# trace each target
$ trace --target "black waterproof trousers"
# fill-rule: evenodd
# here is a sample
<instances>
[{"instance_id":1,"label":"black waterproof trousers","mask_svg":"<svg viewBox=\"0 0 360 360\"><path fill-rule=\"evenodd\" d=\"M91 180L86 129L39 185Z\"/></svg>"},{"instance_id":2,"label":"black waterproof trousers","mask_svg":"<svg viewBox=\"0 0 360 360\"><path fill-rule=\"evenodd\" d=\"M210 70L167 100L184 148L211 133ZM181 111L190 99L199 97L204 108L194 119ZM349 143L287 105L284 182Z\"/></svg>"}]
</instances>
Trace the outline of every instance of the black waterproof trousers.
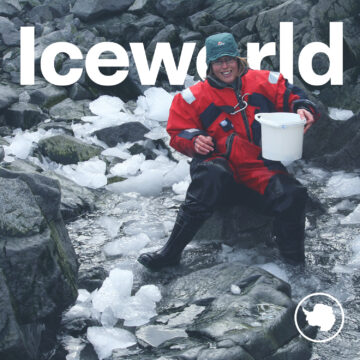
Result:
<instances>
[{"instance_id":1,"label":"black waterproof trousers","mask_svg":"<svg viewBox=\"0 0 360 360\"><path fill-rule=\"evenodd\" d=\"M307 199L307 190L291 175L285 172L273 175L270 180L263 195L241 184L235 182L233 176L226 159L220 157L209 161L198 158L194 158L191 163L190 170L192 181L188 189L185 201L181 210L190 217L207 219L219 205L228 204L228 205L241 204L251 207L264 214L275 217L273 230L280 252L287 261L295 263L300 263L304 261L304 239L305 217L305 207Z\"/></svg>"}]
</instances>

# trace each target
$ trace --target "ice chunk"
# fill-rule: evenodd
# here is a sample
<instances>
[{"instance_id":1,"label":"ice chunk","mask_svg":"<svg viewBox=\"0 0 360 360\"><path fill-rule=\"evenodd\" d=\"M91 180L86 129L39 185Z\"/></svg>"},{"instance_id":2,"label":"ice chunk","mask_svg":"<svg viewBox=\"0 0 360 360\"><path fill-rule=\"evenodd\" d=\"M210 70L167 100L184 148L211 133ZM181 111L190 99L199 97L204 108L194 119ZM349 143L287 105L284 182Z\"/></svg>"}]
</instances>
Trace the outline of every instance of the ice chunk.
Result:
<instances>
[{"instance_id":1,"label":"ice chunk","mask_svg":"<svg viewBox=\"0 0 360 360\"><path fill-rule=\"evenodd\" d=\"M163 223L155 221L149 222L142 222L134 221L127 224L124 227L124 231L126 235L136 235L142 233L144 233L148 235L151 239L159 239L165 236L166 232Z\"/></svg>"},{"instance_id":2,"label":"ice chunk","mask_svg":"<svg viewBox=\"0 0 360 360\"><path fill-rule=\"evenodd\" d=\"M177 183L172 186L172 190L173 190L175 194L181 195L185 195L189 186L190 182L190 180L185 180Z\"/></svg>"},{"instance_id":3,"label":"ice chunk","mask_svg":"<svg viewBox=\"0 0 360 360\"><path fill-rule=\"evenodd\" d=\"M111 270L108 277L104 281L100 289L94 292L92 303L94 308L100 312L102 312L108 307L112 308L113 311L116 305L122 302L124 298L130 296L133 283L133 272L126 270L121 270L116 268Z\"/></svg>"},{"instance_id":4,"label":"ice chunk","mask_svg":"<svg viewBox=\"0 0 360 360\"><path fill-rule=\"evenodd\" d=\"M231 289L230 289L232 294L237 295L238 295L242 292L241 291L240 287L234 284L231 285Z\"/></svg>"},{"instance_id":5,"label":"ice chunk","mask_svg":"<svg viewBox=\"0 0 360 360\"><path fill-rule=\"evenodd\" d=\"M26 159L30 154L35 146L41 139L53 136L62 133L62 131L52 129L46 132L44 129L40 129L34 132L31 132L27 130L23 132L21 129L16 129L14 132L15 136L11 138L10 136L5 139L11 144L4 146L5 156L13 155L21 159Z\"/></svg>"},{"instance_id":6,"label":"ice chunk","mask_svg":"<svg viewBox=\"0 0 360 360\"><path fill-rule=\"evenodd\" d=\"M109 156L116 157L118 158L127 160L127 159L131 158L131 154L125 149L119 146L114 147L103 150L101 154L105 156Z\"/></svg>"},{"instance_id":7,"label":"ice chunk","mask_svg":"<svg viewBox=\"0 0 360 360\"><path fill-rule=\"evenodd\" d=\"M106 167L106 163L98 158L99 157L95 157L85 162L80 162L77 164L61 166L54 171L68 178L78 184L82 186L86 186L92 188L99 188L107 184L107 179L105 175Z\"/></svg>"},{"instance_id":8,"label":"ice chunk","mask_svg":"<svg viewBox=\"0 0 360 360\"><path fill-rule=\"evenodd\" d=\"M278 266L277 264L273 263L265 263L267 264L258 265L258 267L259 267L274 275L275 276L284 281L287 282L289 281L288 277L285 271Z\"/></svg>"},{"instance_id":9,"label":"ice chunk","mask_svg":"<svg viewBox=\"0 0 360 360\"><path fill-rule=\"evenodd\" d=\"M116 328L90 327L87 330L87 337L89 341L93 346L100 360L111 356L113 350L118 348L123 349L135 345L137 342L135 336L127 330Z\"/></svg>"},{"instance_id":10,"label":"ice chunk","mask_svg":"<svg viewBox=\"0 0 360 360\"><path fill-rule=\"evenodd\" d=\"M113 311L110 307L108 307L102 312L101 317L101 322L102 326L108 327L112 327L116 324L118 320Z\"/></svg>"},{"instance_id":11,"label":"ice chunk","mask_svg":"<svg viewBox=\"0 0 360 360\"><path fill-rule=\"evenodd\" d=\"M334 120L343 121L345 121L349 119L354 116L354 113L350 110L340 109L336 108L330 107L328 108L329 112L329 116Z\"/></svg>"},{"instance_id":12,"label":"ice chunk","mask_svg":"<svg viewBox=\"0 0 360 360\"><path fill-rule=\"evenodd\" d=\"M172 169L165 174L163 181L163 186L165 187L169 187L176 183L177 183L184 180L188 175L189 177L190 166L187 161L185 159L178 162Z\"/></svg>"},{"instance_id":13,"label":"ice chunk","mask_svg":"<svg viewBox=\"0 0 360 360\"><path fill-rule=\"evenodd\" d=\"M360 205L358 205L353 212L340 221L340 223L345 225L346 224L359 224L360 222Z\"/></svg>"},{"instance_id":14,"label":"ice chunk","mask_svg":"<svg viewBox=\"0 0 360 360\"><path fill-rule=\"evenodd\" d=\"M68 353L66 357L66 360L79 360L80 358L81 351L84 349L85 345L84 341L80 338L75 338L71 336L65 336L62 341L63 344L65 349Z\"/></svg>"},{"instance_id":15,"label":"ice chunk","mask_svg":"<svg viewBox=\"0 0 360 360\"><path fill-rule=\"evenodd\" d=\"M194 319L206 309L206 307L204 306L200 306L193 304L184 309L184 310L173 316L168 320L167 325L170 327L178 327L179 325L182 327L187 324L192 324Z\"/></svg>"},{"instance_id":16,"label":"ice chunk","mask_svg":"<svg viewBox=\"0 0 360 360\"><path fill-rule=\"evenodd\" d=\"M141 249L143 249L150 241L149 237L146 234L142 233L135 236L129 237L124 237L118 240L109 243L105 245L104 250L105 256L131 255L137 255Z\"/></svg>"},{"instance_id":17,"label":"ice chunk","mask_svg":"<svg viewBox=\"0 0 360 360\"><path fill-rule=\"evenodd\" d=\"M109 115L120 112L120 111L124 111L124 103L120 98L106 95L103 95L93 101L89 104L89 108L92 113L96 115Z\"/></svg>"},{"instance_id":18,"label":"ice chunk","mask_svg":"<svg viewBox=\"0 0 360 360\"><path fill-rule=\"evenodd\" d=\"M114 183L107 186L107 189L116 193L124 193L135 192L139 193L144 196L155 196L159 195L162 189L162 182L163 172L158 170L148 170L137 176L123 181L118 183Z\"/></svg>"},{"instance_id":19,"label":"ice chunk","mask_svg":"<svg viewBox=\"0 0 360 360\"><path fill-rule=\"evenodd\" d=\"M337 198L346 197L358 194L360 194L360 177L353 174L341 173L337 173L339 174L334 175L328 180L327 185L325 192L326 195L331 198Z\"/></svg>"},{"instance_id":20,"label":"ice chunk","mask_svg":"<svg viewBox=\"0 0 360 360\"><path fill-rule=\"evenodd\" d=\"M77 303L87 303L91 301L91 294L85 289L79 289L78 292Z\"/></svg>"},{"instance_id":21,"label":"ice chunk","mask_svg":"<svg viewBox=\"0 0 360 360\"><path fill-rule=\"evenodd\" d=\"M151 325L144 327L140 328L136 333L137 338L153 347L157 347L161 344L168 340L181 337L186 338L188 336L184 329L174 329L161 325Z\"/></svg>"},{"instance_id":22,"label":"ice chunk","mask_svg":"<svg viewBox=\"0 0 360 360\"><path fill-rule=\"evenodd\" d=\"M153 128L152 130L144 135L147 138L153 140L165 139L169 138L169 136L164 127L160 126Z\"/></svg>"},{"instance_id":23,"label":"ice chunk","mask_svg":"<svg viewBox=\"0 0 360 360\"><path fill-rule=\"evenodd\" d=\"M136 120L133 115L122 112L115 113L109 114L102 116L90 116L82 117L82 119L86 123L75 123L71 126L74 133L75 137L80 138L86 138L90 136L94 131L113 126L117 126L124 123L131 121L135 121Z\"/></svg>"},{"instance_id":24,"label":"ice chunk","mask_svg":"<svg viewBox=\"0 0 360 360\"><path fill-rule=\"evenodd\" d=\"M333 206L328 209L329 213L335 213L339 210L355 210L353 209L357 206L354 203L347 199L346 199Z\"/></svg>"},{"instance_id":25,"label":"ice chunk","mask_svg":"<svg viewBox=\"0 0 360 360\"><path fill-rule=\"evenodd\" d=\"M140 298L144 300L145 301L149 301L156 302L160 301L162 297L160 292L157 286L151 284L149 285L145 285L140 288L135 295L135 296Z\"/></svg>"},{"instance_id":26,"label":"ice chunk","mask_svg":"<svg viewBox=\"0 0 360 360\"><path fill-rule=\"evenodd\" d=\"M349 266L350 265L353 267L359 268L360 266L360 236L358 236L353 239L351 246L353 253L353 255L349 262Z\"/></svg>"},{"instance_id":27,"label":"ice chunk","mask_svg":"<svg viewBox=\"0 0 360 360\"><path fill-rule=\"evenodd\" d=\"M90 318L91 316L91 308L88 306L81 304L76 304L70 308L64 315L65 320L69 320L79 318Z\"/></svg>"},{"instance_id":28,"label":"ice chunk","mask_svg":"<svg viewBox=\"0 0 360 360\"><path fill-rule=\"evenodd\" d=\"M127 326L140 326L145 324L149 322L152 317L156 316L156 302L160 301L161 295L159 289L154 285L145 285L139 289L135 296L125 299L122 303L115 307L115 312L116 316L120 318L125 320L124 325Z\"/></svg>"},{"instance_id":29,"label":"ice chunk","mask_svg":"<svg viewBox=\"0 0 360 360\"><path fill-rule=\"evenodd\" d=\"M194 76L193 76L187 74L185 78L184 87L186 88L191 86L194 85L200 81L198 80L194 80Z\"/></svg>"},{"instance_id":30,"label":"ice chunk","mask_svg":"<svg viewBox=\"0 0 360 360\"><path fill-rule=\"evenodd\" d=\"M125 176L134 175L139 171L141 164L145 161L145 157L144 154L137 154L128 159L121 163L116 164L115 166L110 169L110 173L117 176Z\"/></svg>"},{"instance_id":31,"label":"ice chunk","mask_svg":"<svg viewBox=\"0 0 360 360\"><path fill-rule=\"evenodd\" d=\"M122 221L115 217L105 216L101 216L97 221L97 222L101 227L105 228L107 232L110 236L112 238L114 238L117 234L122 224Z\"/></svg>"},{"instance_id":32,"label":"ice chunk","mask_svg":"<svg viewBox=\"0 0 360 360\"><path fill-rule=\"evenodd\" d=\"M158 121L165 122L168 120L169 112L170 107L172 102L173 96L171 95L165 90L161 88L152 87L152 88L147 89L144 93L146 99L146 103L148 108L148 113L147 111L146 116L150 119Z\"/></svg>"}]
</instances>

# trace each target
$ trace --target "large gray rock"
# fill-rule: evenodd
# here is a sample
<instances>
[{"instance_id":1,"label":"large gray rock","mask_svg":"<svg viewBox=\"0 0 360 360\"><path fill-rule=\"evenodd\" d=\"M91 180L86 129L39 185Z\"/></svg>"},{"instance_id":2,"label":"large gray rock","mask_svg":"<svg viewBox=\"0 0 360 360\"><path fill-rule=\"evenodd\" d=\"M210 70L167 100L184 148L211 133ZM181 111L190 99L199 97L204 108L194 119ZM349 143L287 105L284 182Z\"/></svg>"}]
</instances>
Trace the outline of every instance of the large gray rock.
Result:
<instances>
[{"instance_id":1,"label":"large gray rock","mask_svg":"<svg viewBox=\"0 0 360 360\"><path fill-rule=\"evenodd\" d=\"M266 243L270 238L271 234L272 222L271 218L259 215L259 213L247 207L239 205L235 206L221 208L215 211L213 215L205 222L196 235L194 239L201 240L220 240L224 243L231 246L235 245L244 248L256 247L260 243Z\"/></svg>"},{"instance_id":2,"label":"large gray rock","mask_svg":"<svg viewBox=\"0 0 360 360\"><path fill-rule=\"evenodd\" d=\"M74 121L81 120L82 117L87 116L91 114L89 107L90 100L83 100L75 101L69 98L68 98L50 108L49 113L51 118L56 121L66 121L70 122Z\"/></svg>"},{"instance_id":3,"label":"large gray rock","mask_svg":"<svg viewBox=\"0 0 360 360\"><path fill-rule=\"evenodd\" d=\"M136 42L138 37L137 32L140 28L138 22L138 17L132 14L125 13L117 17L112 17L104 19L100 19L95 22L94 26L101 36L105 37L107 41L113 41L118 43L123 46L127 43L131 41Z\"/></svg>"},{"instance_id":4,"label":"large gray rock","mask_svg":"<svg viewBox=\"0 0 360 360\"><path fill-rule=\"evenodd\" d=\"M0 162L4 159L5 155L5 152L3 147L1 145L0 148Z\"/></svg>"},{"instance_id":5,"label":"large gray rock","mask_svg":"<svg viewBox=\"0 0 360 360\"><path fill-rule=\"evenodd\" d=\"M5 45L10 46L15 46L20 44L20 34L18 30L14 24L8 19L0 16L0 34Z\"/></svg>"},{"instance_id":6,"label":"large gray rock","mask_svg":"<svg viewBox=\"0 0 360 360\"><path fill-rule=\"evenodd\" d=\"M222 264L196 271L184 276L178 277L162 286L161 292L163 297L157 309L158 314L150 323L137 330L136 334L140 343L151 350L129 357L129 360L141 359L156 360L162 355L171 358L199 360L223 360L286 359L311 359L311 343L300 338L293 319L296 303L291 300L290 285L261 269L254 267L247 267L237 262ZM231 290L232 284L240 287L240 294L234 294ZM300 317L300 326L304 327L304 319Z\"/></svg>"},{"instance_id":7,"label":"large gray rock","mask_svg":"<svg viewBox=\"0 0 360 360\"><path fill-rule=\"evenodd\" d=\"M150 130L144 126L144 125L138 122L129 122L121 125L102 129L95 131L91 136L97 136L98 139L105 142L109 147L114 147L120 142L133 142L145 139L144 135Z\"/></svg>"},{"instance_id":8,"label":"large gray rock","mask_svg":"<svg viewBox=\"0 0 360 360\"><path fill-rule=\"evenodd\" d=\"M46 138L41 140L38 144L39 149L42 155L49 157L53 161L63 164L73 164L77 163L81 161L86 161L100 154L102 150L100 147L92 145L87 144L76 138L66 135L57 135L52 137Z\"/></svg>"},{"instance_id":9,"label":"large gray rock","mask_svg":"<svg viewBox=\"0 0 360 360\"><path fill-rule=\"evenodd\" d=\"M2 0L0 3L0 16L12 17L20 11L21 11L21 6L18 0Z\"/></svg>"},{"instance_id":10,"label":"large gray rock","mask_svg":"<svg viewBox=\"0 0 360 360\"><path fill-rule=\"evenodd\" d=\"M85 21L87 21L106 15L122 12L128 8L133 4L134 0L121 0L123 1L113 0L104 1L98 0L76 0L76 1L71 11L76 16Z\"/></svg>"},{"instance_id":11,"label":"large gray rock","mask_svg":"<svg viewBox=\"0 0 360 360\"><path fill-rule=\"evenodd\" d=\"M31 129L30 128L38 124L47 118L46 114L43 113L39 106L33 104L27 103L16 103L6 110L5 115L6 124L13 128Z\"/></svg>"},{"instance_id":12,"label":"large gray rock","mask_svg":"<svg viewBox=\"0 0 360 360\"><path fill-rule=\"evenodd\" d=\"M334 121L324 116L319 125L314 127L311 137L304 142L304 146L306 150L304 154L306 158L312 159L315 164L334 170L341 170L339 169L350 171L360 168L360 148L359 144L360 136L360 127L359 114L344 122Z\"/></svg>"},{"instance_id":13,"label":"large gray rock","mask_svg":"<svg viewBox=\"0 0 360 360\"><path fill-rule=\"evenodd\" d=\"M43 169L27 160L16 159L10 163L7 163L3 165L6 169L14 172L37 173L55 180L59 182L61 190L61 197L60 212L65 222L71 221L88 211L94 211L96 208L96 202L98 198L98 193L94 190L78 185L69 179L50 170L44 172Z\"/></svg>"},{"instance_id":14,"label":"large gray rock","mask_svg":"<svg viewBox=\"0 0 360 360\"><path fill-rule=\"evenodd\" d=\"M155 9L155 6L156 0L135 0L134 2L128 10L130 12L132 12L138 14L153 13Z\"/></svg>"},{"instance_id":15,"label":"large gray rock","mask_svg":"<svg viewBox=\"0 0 360 360\"><path fill-rule=\"evenodd\" d=\"M0 168L0 211L1 215L0 232L0 245L3 250L0 255L0 302L2 309L0 320L0 327L2 335L0 339L0 355L2 359L29 359L34 360L39 358L39 345L43 335L53 331L54 319L77 298L77 272L78 266L75 253L60 214L60 189L57 182L42 175L11 172Z\"/></svg>"},{"instance_id":16,"label":"large gray rock","mask_svg":"<svg viewBox=\"0 0 360 360\"><path fill-rule=\"evenodd\" d=\"M95 192L85 187L78 185L72 181L52 171L46 171L44 175L59 181L61 189L61 201L60 210L64 221L71 221L88 211L94 211L96 207L97 196Z\"/></svg>"},{"instance_id":17,"label":"large gray rock","mask_svg":"<svg viewBox=\"0 0 360 360\"><path fill-rule=\"evenodd\" d=\"M56 86L50 84L42 88L36 89L32 91L29 91L30 98L30 102L37 105L50 108L63 100L67 97L67 92L65 88Z\"/></svg>"},{"instance_id":18,"label":"large gray rock","mask_svg":"<svg viewBox=\"0 0 360 360\"><path fill-rule=\"evenodd\" d=\"M8 107L12 104L18 101L19 96L17 94L15 90L8 86L0 85L0 111L7 108Z\"/></svg>"},{"instance_id":19,"label":"large gray rock","mask_svg":"<svg viewBox=\"0 0 360 360\"><path fill-rule=\"evenodd\" d=\"M186 0L173 1L171 0L160 0L156 2L156 8L159 13L166 18L181 18L193 14L201 9L203 4L203 0L194 0L190 2Z\"/></svg>"}]
</instances>

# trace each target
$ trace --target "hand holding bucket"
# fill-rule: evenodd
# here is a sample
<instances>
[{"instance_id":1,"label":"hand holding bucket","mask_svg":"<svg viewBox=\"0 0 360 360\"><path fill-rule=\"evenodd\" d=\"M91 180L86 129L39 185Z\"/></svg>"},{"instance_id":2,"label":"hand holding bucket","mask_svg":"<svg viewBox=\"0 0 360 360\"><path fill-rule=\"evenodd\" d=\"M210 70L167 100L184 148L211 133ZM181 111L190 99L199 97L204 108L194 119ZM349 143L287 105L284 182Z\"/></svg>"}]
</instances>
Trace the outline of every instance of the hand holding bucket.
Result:
<instances>
[{"instance_id":1,"label":"hand holding bucket","mask_svg":"<svg viewBox=\"0 0 360 360\"><path fill-rule=\"evenodd\" d=\"M302 156L303 142L305 119L301 119L299 115L294 113L275 112L273 113L259 113L255 115L255 119L261 124L262 140L262 154L263 158L276 161L291 162L300 159Z\"/></svg>"}]
</instances>

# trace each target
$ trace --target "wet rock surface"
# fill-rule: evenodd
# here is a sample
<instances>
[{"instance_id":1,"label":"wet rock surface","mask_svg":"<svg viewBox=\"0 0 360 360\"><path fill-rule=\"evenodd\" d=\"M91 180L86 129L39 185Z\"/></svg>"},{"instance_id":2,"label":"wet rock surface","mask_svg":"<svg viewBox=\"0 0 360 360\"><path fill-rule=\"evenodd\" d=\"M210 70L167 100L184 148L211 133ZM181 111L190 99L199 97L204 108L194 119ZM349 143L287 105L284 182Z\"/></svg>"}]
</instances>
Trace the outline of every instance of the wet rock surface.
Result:
<instances>
[{"instance_id":1,"label":"wet rock surface","mask_svg":"<svg viewBox=\"0 0 360 360\"><path fill-rule=\"evenodd\" d=\"M60 214L60 190L57 182L42 176L34 174L17 173L1 170L0 174L1 190L1 209L0 242L2 250L0 258L0 285L2 289L0 299L2 305L1 330L5 340L1 341L0 352L2 358L10 359L23 358L34 359L38 358L43 331L53 331L58 317L67 305L71 304L77 296L77 262L73 247Z\"/></svg>"}]
</instances>

